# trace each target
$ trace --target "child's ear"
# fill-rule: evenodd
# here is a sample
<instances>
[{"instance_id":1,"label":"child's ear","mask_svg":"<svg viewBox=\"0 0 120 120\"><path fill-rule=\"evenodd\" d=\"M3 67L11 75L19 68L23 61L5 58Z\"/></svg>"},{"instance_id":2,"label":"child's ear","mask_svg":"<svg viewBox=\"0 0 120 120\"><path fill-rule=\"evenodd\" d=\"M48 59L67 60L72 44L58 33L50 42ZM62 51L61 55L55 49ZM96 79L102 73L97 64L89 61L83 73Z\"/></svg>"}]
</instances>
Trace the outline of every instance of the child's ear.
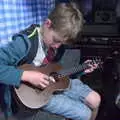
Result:
<instances>
[{"instance_id":1,"label":"child's ear","mask_svg":"<svg viewBox=\"0 0 120 120\"><path fill-rule=\"evenodd\" d=\"M46 19L44 23L44 25L48 28L50 28L52 24L52 21L50 19Z\"/></svg>"}]
</instances>

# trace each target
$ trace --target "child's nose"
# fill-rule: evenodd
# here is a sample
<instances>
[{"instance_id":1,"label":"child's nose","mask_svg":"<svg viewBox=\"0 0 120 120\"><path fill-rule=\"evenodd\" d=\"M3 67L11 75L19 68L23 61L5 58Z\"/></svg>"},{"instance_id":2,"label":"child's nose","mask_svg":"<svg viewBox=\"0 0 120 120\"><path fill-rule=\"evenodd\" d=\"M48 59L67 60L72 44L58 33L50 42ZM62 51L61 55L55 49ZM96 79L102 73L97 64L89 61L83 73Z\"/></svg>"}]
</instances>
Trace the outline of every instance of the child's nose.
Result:
<instances>
[{"instance_id":1,"label":"child's nose","mask_svg":"<svg viewBox=\"0 0 120 120\"><path fill-rule=\"evenodd\" d=\"M61 46L61 43L56 43L58 44L54 44L56 45L53 47L58 48Z\"/></svg>"}]
</instances>

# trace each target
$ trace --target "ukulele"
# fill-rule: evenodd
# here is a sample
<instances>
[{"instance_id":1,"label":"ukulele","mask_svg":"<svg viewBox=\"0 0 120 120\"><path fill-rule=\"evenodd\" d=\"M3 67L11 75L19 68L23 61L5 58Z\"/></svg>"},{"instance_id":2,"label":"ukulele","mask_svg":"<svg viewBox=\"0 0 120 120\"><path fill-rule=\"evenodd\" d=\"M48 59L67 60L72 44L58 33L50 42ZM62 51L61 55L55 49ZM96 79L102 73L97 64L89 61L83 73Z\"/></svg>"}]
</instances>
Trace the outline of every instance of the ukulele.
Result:
<instances>
[{"instance_id":1,"label":"ukulele","mask_svg":"<svg viewBox=\"0 0 120 120\"><path fill-rule=\"evenodd\" d=\"M30 84L23 82L21 84L18 88L14 87L14 92L16 97L17 95L17 99L25 106L31 109L37 109L42 107L46 104L47 104L49 100L52 96L56 92L62 91L69 87L69 82L70 84L69 77L69 76L78 72L81 72L86 69L90 67L87 62L82 64L82 65L75 66L69 69L62 69L62 65L61 67L58 63L53 63L40 67L36 67L30 64L25 64L19 67L20 69L27 70L35 70L53 77L54 78L56 82L50 82L50 85L44 89L41 89L37 87L33 86ZM99 64L102 62L99 60L94 60L94 63L93 62L89 63L89 64Z\"/></svg>"}]
</instances>

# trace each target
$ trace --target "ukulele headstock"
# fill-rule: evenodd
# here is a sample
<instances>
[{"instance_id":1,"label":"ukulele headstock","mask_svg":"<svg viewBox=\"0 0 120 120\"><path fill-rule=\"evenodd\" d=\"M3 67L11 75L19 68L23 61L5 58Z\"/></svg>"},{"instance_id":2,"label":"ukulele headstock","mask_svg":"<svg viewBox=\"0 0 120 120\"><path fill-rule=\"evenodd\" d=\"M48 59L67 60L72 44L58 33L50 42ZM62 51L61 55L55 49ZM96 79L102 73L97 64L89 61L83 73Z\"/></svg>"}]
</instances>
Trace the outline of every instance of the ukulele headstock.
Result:
<instances>
[{"instance_id":1,"label":"ukulele headstock","mask_svg":"<svg viewBox=\"0 0 120 120\"><path fill-rule=\"evenodd\" d=\"M103 65L102 67L103 62L101 57L94 57L90 60L85 61L85 65L86 63L87 65L88 70L89 68L94 67L94 69L103 69Z\"/></svg>"},{"instance_id":2,"label":"ukulele headstock","mask_svg":"<svg viewBox=\"0 0 120 120\"><path fill-rule=\"evenodd\" d=\"M103 69L103 65L102 67L103 63L102 58L100 57L96 57L92 59L92 63L90 63L94 65L95 63L97 65L97 69Z\"/></svg>"}]
</instances>

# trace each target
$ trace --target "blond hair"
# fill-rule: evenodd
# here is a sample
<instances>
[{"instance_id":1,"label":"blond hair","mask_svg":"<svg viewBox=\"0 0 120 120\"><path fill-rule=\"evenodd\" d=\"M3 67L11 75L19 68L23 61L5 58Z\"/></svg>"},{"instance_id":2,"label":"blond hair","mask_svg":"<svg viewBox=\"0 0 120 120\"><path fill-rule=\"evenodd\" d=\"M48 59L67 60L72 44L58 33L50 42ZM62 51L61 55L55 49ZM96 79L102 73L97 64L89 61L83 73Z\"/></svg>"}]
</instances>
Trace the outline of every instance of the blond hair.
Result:
<instances>
[{"instance_id":1,"label":"blond hair","mask_svg":"<svg viewBox=\"0 0 120 120\"><path fill-rule=\"evenodd\" d=\"M83 18L81 13L76 7L69 3L61 3L59 4L58 4L48 17L52 22L52 26L50 27L54 28L52 29L61 35L63 37L69 39L67 40L72 40L76 38L78 33L82 30L83 22Z\"/></svg>"}]
</instances>

